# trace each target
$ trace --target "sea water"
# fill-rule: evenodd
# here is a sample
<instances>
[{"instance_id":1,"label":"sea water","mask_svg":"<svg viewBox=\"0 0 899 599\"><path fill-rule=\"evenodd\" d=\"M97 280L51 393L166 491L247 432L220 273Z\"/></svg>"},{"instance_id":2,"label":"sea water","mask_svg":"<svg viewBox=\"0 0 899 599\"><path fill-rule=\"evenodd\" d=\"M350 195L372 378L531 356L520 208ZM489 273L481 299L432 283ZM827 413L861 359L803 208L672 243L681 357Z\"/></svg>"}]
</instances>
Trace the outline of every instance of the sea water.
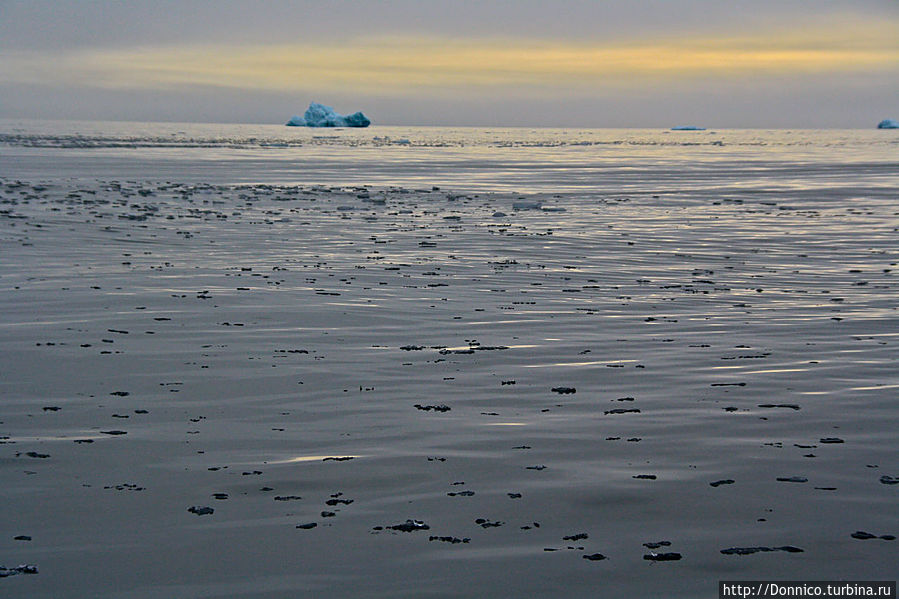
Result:
<instances>
[{"instance_id":1,"label":"sea water","mask_svg":"<svg viewBox=\"0 0 899 599\"><path fill-rule=\"evenodd\" d=\"M899 135L890 130L721 130L490 128L372 126L364 129L293 128L280 125L37 121L1 120L0 125L0 164L3 176L30 179L72 178L166 180L222 184L357 185L411 187L436 186L467 191L497 191L527 193L622 193L747 194L774 193L785 199L809 193L892 193L899 184Z\"/></svg>"},{"instance_id":2,"label":"sea water","mask_svg":"<svg viewBox=\"0 0 899 599\"><path fill-rule=\"evenodd\" d=\"M585 130L375 127L363 130L316 130L269 125L3 122L0 135L0 499L5 514L0 565L36 564L39 574L3 579L0 593L15 597L103 596L602 597L711 597L719 580L895 580L897 463L899 169L896 131ZM431 528L391 529L414 518ZM683 559L655 563L662 551Z\"/></svg>"}]
</instances>

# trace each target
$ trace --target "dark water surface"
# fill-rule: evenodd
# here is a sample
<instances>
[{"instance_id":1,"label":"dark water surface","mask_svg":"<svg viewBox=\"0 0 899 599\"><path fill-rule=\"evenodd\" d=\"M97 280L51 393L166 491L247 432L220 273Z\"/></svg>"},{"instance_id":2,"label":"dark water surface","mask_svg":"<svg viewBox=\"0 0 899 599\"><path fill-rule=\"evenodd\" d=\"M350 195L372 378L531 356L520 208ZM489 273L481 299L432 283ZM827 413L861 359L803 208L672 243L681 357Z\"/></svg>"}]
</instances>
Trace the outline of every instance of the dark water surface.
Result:
<instances>
[{"instance_id":1,"label":"dark water surface","mask_svg":"<svg viewBox=\"0 0 899 599\"><path fill-rule=\"evenodd\" d=\"M717 580L881 580L897 578L897 525L899 398L899 184L895 135L880 131L721 132L386 129L323 132L276 127L103 124L13 126L4 124L0 149L0 567L34 563L40 572L0 578L2 597L558 597L717 597ZM678 552L680 560L656 562L645 556ZM730 548L779 549L742 555Z\"/></svg>"}]
</instances>

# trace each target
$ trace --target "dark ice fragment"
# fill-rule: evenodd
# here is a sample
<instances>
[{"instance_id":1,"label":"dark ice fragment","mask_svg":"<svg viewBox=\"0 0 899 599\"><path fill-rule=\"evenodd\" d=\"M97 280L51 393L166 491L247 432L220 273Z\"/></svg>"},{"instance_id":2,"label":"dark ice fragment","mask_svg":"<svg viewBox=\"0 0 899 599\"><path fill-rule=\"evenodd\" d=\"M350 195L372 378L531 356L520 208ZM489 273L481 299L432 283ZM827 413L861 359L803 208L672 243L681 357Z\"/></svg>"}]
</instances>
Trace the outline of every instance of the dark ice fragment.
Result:
<instances>
[{"instance_id":1,"label":"dark ice fragment","mask_svg":"<svg viewBox=\"0 0 899 599\"><path fill-rule=\"evenodd\" d=\"M406 532L411 532L421 530L427 530L431 527L422 521L408 519L404 522L399 524L388 526L385 528Z\"/></svg>"},{"instance_id":2,"label":"dark ice fragment","mask_svg":"<svg viewBox=\"0 0 899 599\"><path fill-rule=\"evenodd\" d=\"M593 553L595 554L587 554L582 556L582 558L587 560L594 561L598 561L608 559L603 554L597 553Z\"/></svg>"},{"instance_id":3,"label":"dark ice fragment","mask_svg":"<svg viewBox=\"0 0 899 599\"><path fill-rule=\"evenodd\" d=\"M195 514L199 516L212 514L214 513L214 509L210 507L206 506L191 506L187 511L191 513Z\"/></svg>"},{"instance_id":4,"label":"dark ice fragment","mask_svg":"<svg viewBox=\"0 0 899 599\"><path fill-rule=\"evenodd\" d=\"M427 405L415 404L414 407L419 410L426 411L446 412L451 410L450 407L443 404L437 405Z\"/></svg>"},{"instance_id":5,"label":"dark ice fragment","mask_svg":"<svg viewBox=\"0 0 899 599\"><path fill-rule=\"evenodd\" d=\"M658 553L652 552L648 554L644 554L643 559L653 561L674 561L682 559L682 554L674 552Z\"/></svg>"}]
</instances>

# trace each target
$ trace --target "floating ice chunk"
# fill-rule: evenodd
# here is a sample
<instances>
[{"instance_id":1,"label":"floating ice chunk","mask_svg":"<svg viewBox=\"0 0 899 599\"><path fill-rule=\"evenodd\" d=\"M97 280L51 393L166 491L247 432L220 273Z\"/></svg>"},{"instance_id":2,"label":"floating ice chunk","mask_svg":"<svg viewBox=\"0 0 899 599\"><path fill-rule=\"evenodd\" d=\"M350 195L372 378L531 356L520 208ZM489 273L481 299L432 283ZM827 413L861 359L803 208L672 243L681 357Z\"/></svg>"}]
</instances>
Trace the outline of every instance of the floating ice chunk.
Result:
<instances>
[{"instance_id":1,"label":"floating ice chunk","mask_svg":"<svg viewBox=\"0 0 899 599\"><path fill-rule=\"evenodd\" d=\"M673 131L703 131L707 129L703 127L693 126L677 126L670 129Z\"/></svg>"},{"instance_id":2,"label":"floating ice chunk","mask_svg":"<svg viewBox=\"0 0 899 599\"><path fill-rule=\"evenodd\" d=\"M892 119L883 119L877 126L878 129L899 129L899 121Z\"/></svg>"},{"instance_id":3,"label":"floating ice chunk","mask_svg":"<svg viewBox=\"0 0 899 599\"><path fill-rule=\"evenodd\" d=\"M285 125L290 126L325 127L365 127L369 126L371 122L362 112L358 112L348 115L341 115L335 112L333 108L312 101L307 109L303 117L293 116Z\"/></svg>"},{"instance_id":4,"label":"floating ice chunk","mask_svg":"<svg viewBox=\"0 0 899 599\"><path fill-rule=\"evenodd\" d=\"M517 202L514 202L512 206L514 210L537 210L541 209L542 205L540 201L521 201Z\"/></svg>"}]
</instances>

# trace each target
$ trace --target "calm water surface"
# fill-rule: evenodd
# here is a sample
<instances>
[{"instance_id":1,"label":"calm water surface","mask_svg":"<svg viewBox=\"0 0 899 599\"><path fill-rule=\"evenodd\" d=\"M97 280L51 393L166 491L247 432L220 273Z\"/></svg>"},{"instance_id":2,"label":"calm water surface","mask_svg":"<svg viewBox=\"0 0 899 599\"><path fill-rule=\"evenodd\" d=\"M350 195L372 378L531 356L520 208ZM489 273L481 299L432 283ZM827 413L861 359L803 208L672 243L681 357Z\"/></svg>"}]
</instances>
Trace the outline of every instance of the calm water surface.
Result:
<instances>
[{"instance_id":1,"label":"calm water surface","mask_svg":"<svg viewBox=\"0 0 899 599\"><path fill-rule=\"evenodd\" d=\"M0 580L3 596L204 597L716 597L718 580L894 580L898 574L896 522L899 252L899 131L584 130L375 127L362 130L293 129L278 125L2 122L0 135L0 503L9 523L0 537L0 564L35 563L41 574ZM413 518L428 522L428 531L400 532L383 528ZM728 548L802 548L734 556ZM684 558L662 563L648 559L652 547ZM361 194L354 185L407 188ZM214 505L215 514L197 517L186 509Z\"/></svg>"},{"instance_id":2,"label":"calm water surface","mask_svg":"<svg viewBox=\"0 0 899 599\"><path fill-rule=\"evenodd\" d=\"M566 193L676 192L745 194L772 192L791 194L822 190L852 192L860 187L876 195L899 184L899 133L887 130L732 130L676 131L653 129L597 129L374 127L362 129L328 129L294 128L277 125L32 121L1 120L0 125L0 158L5 176L32 180L90 176L103 179L177 180L183 182L209 181L219 184L302 184L398 186L406 187L439 186L463 190Z\"/></svg>"}]
</instances>

